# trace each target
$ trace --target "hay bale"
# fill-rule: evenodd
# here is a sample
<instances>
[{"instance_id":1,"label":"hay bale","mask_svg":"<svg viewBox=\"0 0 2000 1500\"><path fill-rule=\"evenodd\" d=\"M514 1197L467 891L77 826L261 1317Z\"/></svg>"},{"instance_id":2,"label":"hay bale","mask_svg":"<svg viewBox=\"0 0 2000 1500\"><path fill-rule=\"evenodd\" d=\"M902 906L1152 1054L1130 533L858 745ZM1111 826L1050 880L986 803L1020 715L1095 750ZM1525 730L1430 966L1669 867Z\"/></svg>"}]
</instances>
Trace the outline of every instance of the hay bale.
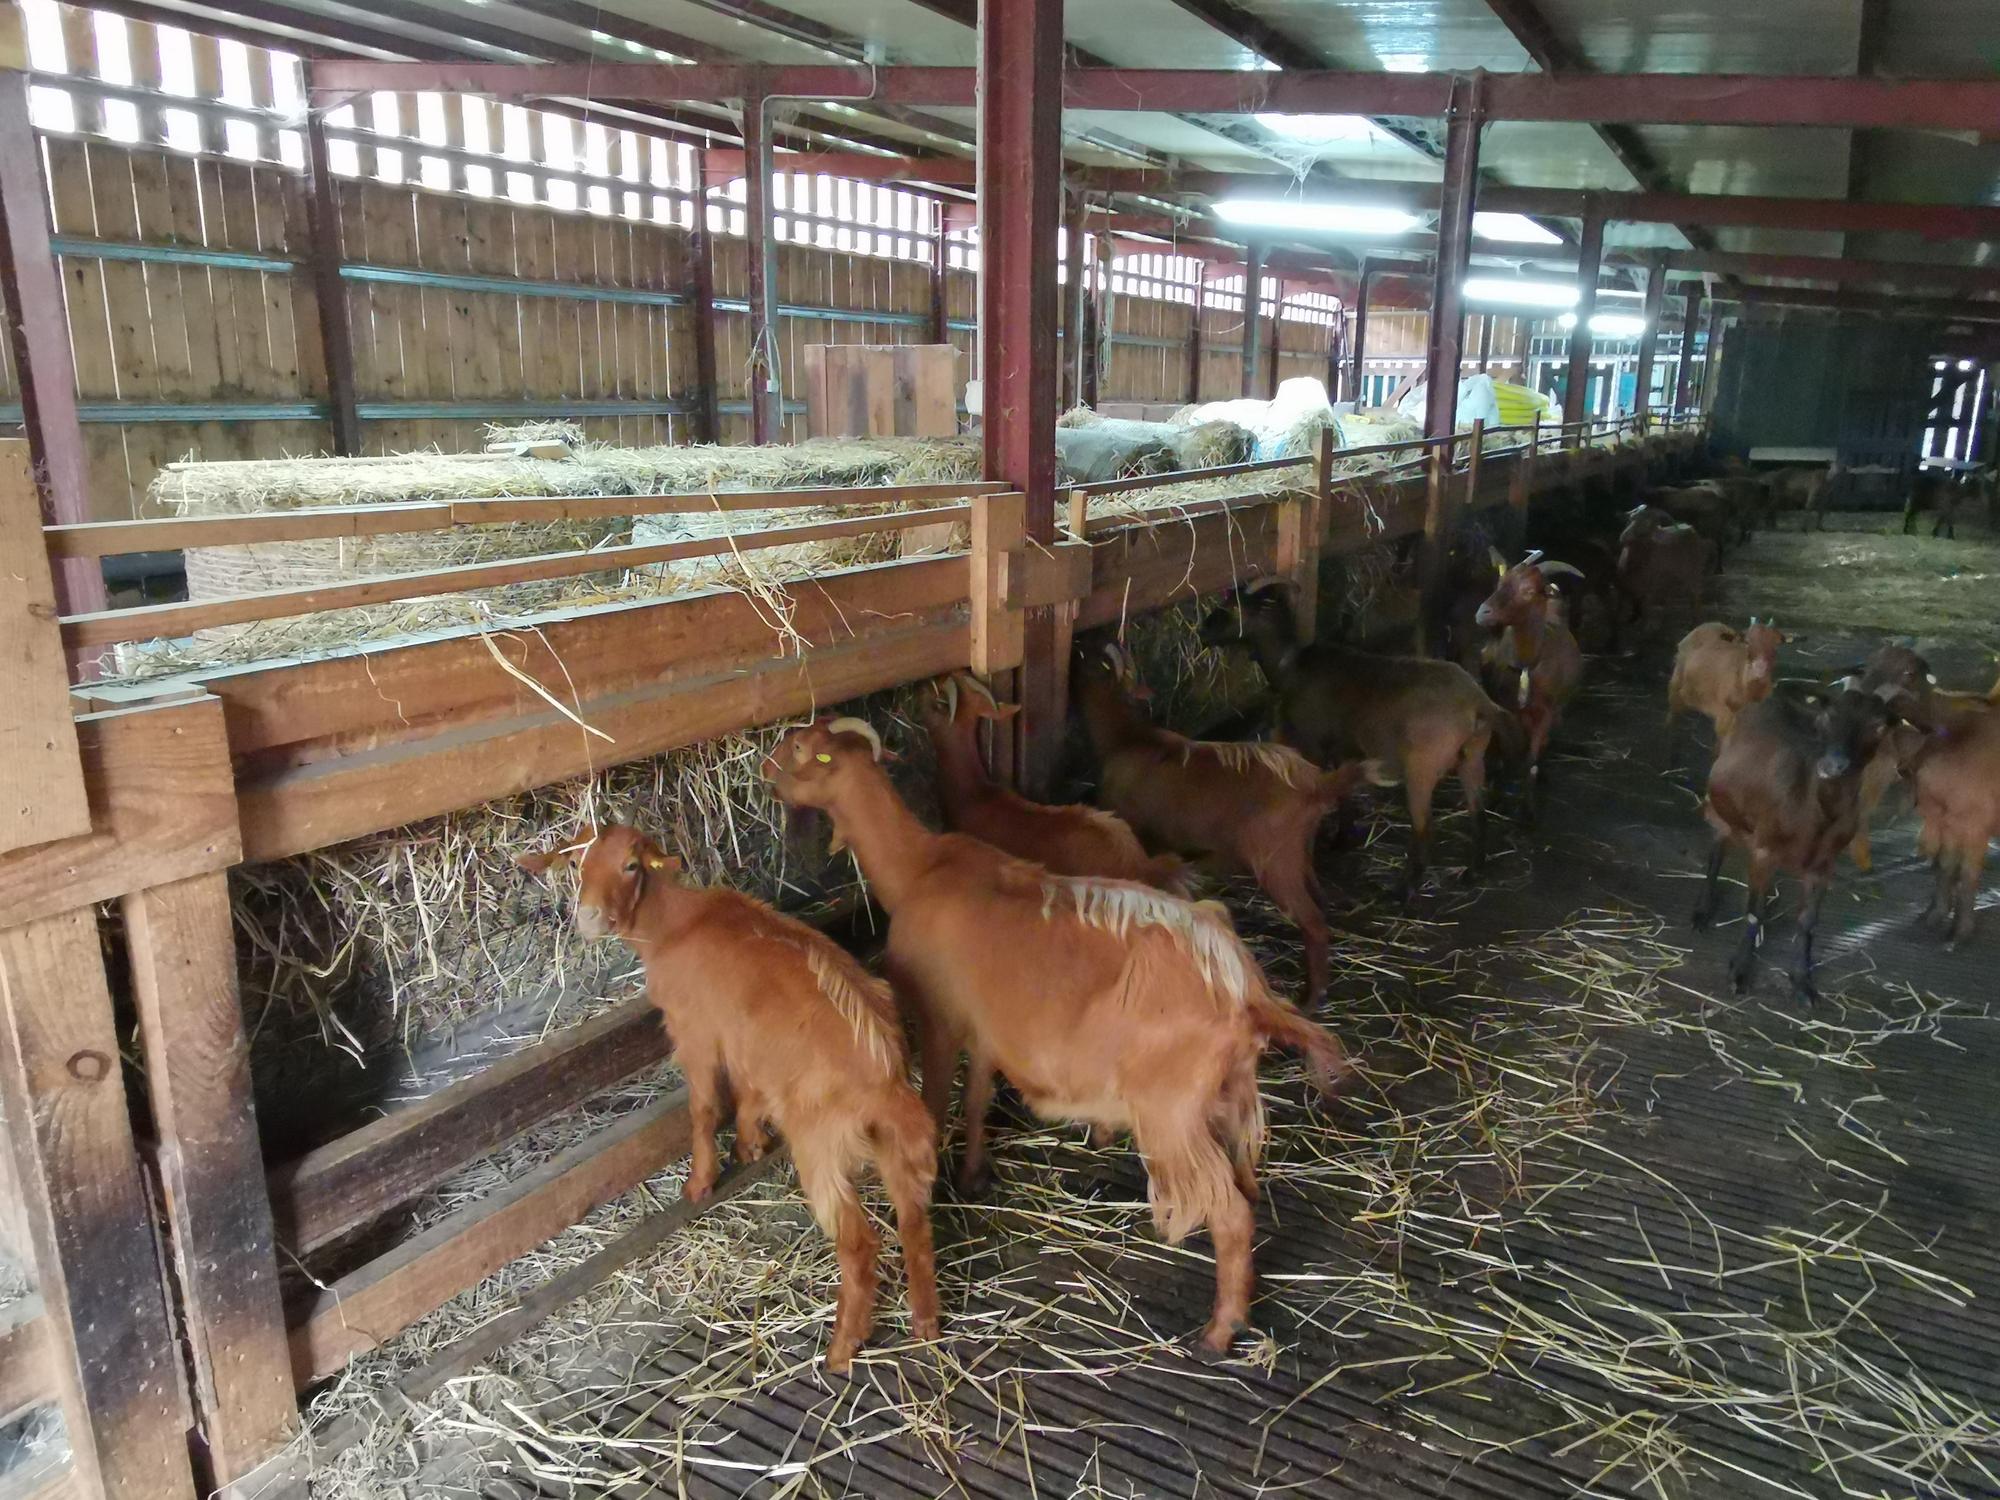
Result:
<instances>
[{"instance_id":1,"label":"hay bale","mask_svg":"<svg viewBox=\"0 0 2000 1500\"><path fill-rule=\"evenodd\" d=\"M1215 421L1231 422L1249 431L1254 442L1251 457L1261 460L1317 455L1321 432L1334 424L1334 415L1324 385L1314 377L1296 377L1282 382L1274 399L1265 401L1248 398L1183 407L1173 418L1175 425L1192 426Z\"/></svg>"}]
</instances>

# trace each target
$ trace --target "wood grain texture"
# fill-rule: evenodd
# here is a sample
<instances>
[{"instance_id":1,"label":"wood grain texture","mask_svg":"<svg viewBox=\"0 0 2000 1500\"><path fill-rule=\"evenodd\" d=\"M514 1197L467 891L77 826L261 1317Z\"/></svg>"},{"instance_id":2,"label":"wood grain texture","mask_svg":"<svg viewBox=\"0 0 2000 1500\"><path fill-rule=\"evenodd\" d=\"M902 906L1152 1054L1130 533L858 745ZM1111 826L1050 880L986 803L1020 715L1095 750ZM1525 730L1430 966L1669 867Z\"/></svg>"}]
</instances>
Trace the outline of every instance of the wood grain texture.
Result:
<instances>
[{"instance_id":1,"label":"wood grain texture","mask_svg":"<svg viewBox=\"0 0 2000 1500\"><path fill-rule=\"evenodd\" d=\"M433 1093L419 1103L373 1122L268 1173L269 1188L282 1242L294 1253L304 1254L369 1221L509 1141L526 1128L667 1057L668 1038L651 1001L641 996L540 1044L521 1049L471 1077Z\"/></svg>"},{"instance_id":2,"label":"wood grain texture","mask_svg":"<svg viewBox=\"0 0 2000 1500\"><path fill-rule=\"evenodd\" d=\"M28 1409L57 1400L57 1386L49 1342L49 1331L40 1296L31 1294L0 1307L0 1424L8 1423ZM1 1153L11 1158L11 1152Z\"/></svg>"},{"instance_id":3,"label":"wood grain texture","mask_svg":"<svg viewBox=\"0 0 2000 1500\"><path fill-rule=\"evenodd\" d=\"M8 643L0 653L0 700L7 708L0 716L0 853L89 832L91 818L69 699L69 673L56 620L54 583L41 538L41 510L26 440L0 440L0 601L0 634Z\"/></svg>"},{"instance_id":4,"label":"wood grain texture","mask_svg":"<svg viewBox=\"0 0 2000 1500\"><path fill-rule=\"evenodd\" d=\"M234 784L220 701L206 697L85 715L75 721L93 818L91 833L0 856L0 925L13 925L192 875L226 869L241 858Z\"/></svg>"},{"instance_id":5,"label":"wood grain texture","mask_svg":"<svg viewBox=\"0 0 2000 1500\"><path fill-rule=\"evenodd\" d=\"M633 1188L685 1151L691 1135L684 1093L677 1092L630 1115L496 1193L451 1216L338 1281L317 1296L294 1325L291 1336L293 1378L300 1388L339 1371L353 1356L376 1347L420 1317L585 1216L592 1208Z\"/></svg>"},{"instance_id":6,"label":"wood grain texture","mask_svg":"<svg viewBox=\"0 0 2000 1500\"><path fill-rule=\"evenodd\" d=\"M905 530L969 517L970 506L945 504L909 512L818 522L713 538L603 548L593 552L565 552L327 584L265 591L217 601L195 601L67 616L61 621L65 645L78 650L124 642L179 636L211 628L523 583L556 579L793 544Z\"/></svg>"},{"instance_id":7,"label":"wood grain texture","mask_svg":"<svg viewBox=\"0 0 2000 1500\"><path fill-rule=\"evenodd\" d=\"M185 1438L187 1421L148 1205L135 1154L118 1045L93 911L85 907L0 930L0 1098L33 1242L56 1390L72 1446L74 1472L83 1495L163 1500L194 1494Z\"/></svg>"},{"instance_id":8,"label":"wood grain texture","mask_svg":"<svg viewBox=\"0 0 2000 1500\"><path fill-rule=\"evenodd\" d=\"M580 703L582 719L613 737L609 745L583 734L572 721L551 710L451 729L414 741L307 765L239 788L245 857L253 861L290 855L697 742L826 708L851 698L963 667L967 660L967 627L956 620L876 635L799 659L774 661L754 671L733 669L690 680L660 682Z\"/></svg>"},{"instance_id":9,"label":"wood grain texture","mask_svg":"<svg viewBox=\"0 0 2000 1500\"><path fill-rule=\"evenodd\" d=\"M787 588L788 633L776 630L764 606L736 591L721 590L536 617L529 629L404 646L363 648L338 657L220 670L202 680L225 704L231 748L253 773L280 756L289 764L433 733L455 722L530 713L545 707L544 699L496 662L495 654L569 704L599 698L650 682L760 668L808 646L830 646L948 615L966 599L962 558L873 564L795 583Z\"/></svg>"},{"instance_id":10,"label":"wood grain texture","mask_svg":"<svg viewBox=\"0 0 2000 1500\"><path fill-rule=\"evenodd\" d=\"M195 1417L206 1440L212 1477L221 1485L242 1478L292 1439L300 1420L290 1381L269 1201L266 1193L236 973L236 952L226 877L216 871L128 894L123 905L143 1050L186 1344L193 1368Z\"/></svg>"},{"instance_id":11,"label":"wood grain texture","mask_svg":"<svg viewBox=\"0 0 2000 1500\"><path fill-rule=\"evenodd\" d=\"M1004 555L1023 546L1026 538L1025 497L1017 492L974 500L969 563L970 618L970 663L974 672L983 677L1020 666L1024 647L1024 623L1020 611L1007 609Z\"/></svg>"}]
</instances>

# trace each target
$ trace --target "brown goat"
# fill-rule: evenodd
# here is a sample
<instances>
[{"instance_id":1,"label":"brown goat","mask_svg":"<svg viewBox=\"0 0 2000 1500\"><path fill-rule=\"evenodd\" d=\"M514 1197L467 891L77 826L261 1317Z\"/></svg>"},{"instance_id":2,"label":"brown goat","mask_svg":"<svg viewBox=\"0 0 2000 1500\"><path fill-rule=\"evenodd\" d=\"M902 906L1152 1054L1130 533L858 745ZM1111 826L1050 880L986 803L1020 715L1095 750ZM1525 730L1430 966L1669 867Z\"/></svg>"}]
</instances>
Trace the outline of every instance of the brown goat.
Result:
<instances>
[{"instance_id":1,"label":"brown goat","mask_svg":"<svg viewBox=\"0 0 2000 1500\"><path fill-rule=\"evenodd\" d=\"M999 705L988 690L974 678L962 674L939 680L939 697L925 709L924 720L936 753L938 790L946 826L1063 875L1132 880L1184 895L1184 865L1173 856L1149 857L1133 830L1112 812L1080 805L1052 806L1034 802L990 780L980 759L975 733L981 720L1004 723L1018 711L1018 705Z\"/></svg>"},{"instance_id":2,"label":"brown goat","mask_svg":"<svg viewBox=\"0 0 2000 1500\"><path fill-rule=\"evenodd\" d=\"M1312 855L1319 824L1371 771L1359 762L1323 773L1296 751L1276 744L1195 741L1151 723L1126 694L1138 686L1131 659L1116 645L1080 652L1071 683L1100 766L1100 798L1154 847L1188 857L1216 856L1248 871L1279 909L1299 927L1307 963L1307 1002L1323 995L1329 972L1329 930Z\"/></svg>"},{"instance_id":3,"label":"brown goat","mask_svg":"<svg viewBox=\"0 0 2000 1500\"><path fill-rule=\"evenodd\" d=\"M1884 742L1864 771L1861 801L1861 825L1848 852L1859 870L1872 869L1871 819L1889 787L1912 770L1918 753L1933 737L1946 742L1959 733L1968 715L2000 703L2000 679L1984 695L1940 688L1927 660L1910 647L1890 643L1878 649L1865 664L1846 669L1842 676L1852 678L1863 691L1896 690L1905 704L1910 726Z\"/></svg>"},{"instance_id":4,"label":"brown goat","mask_svg":"<svg viewBox=\"0 0 2000 1500\"><path fill-rule=\"evenodd\" d=\"M983 1177L985 1121L995 1069L1007 1076L1038 1115L1131 1132L1147 1167L1154 1223L1171 1244L1206 1223L1215 1242L1217 1297L1202 1342L1223 1350L1249 1314L1257 1166L1265 1132L1256 1065L1272 1043L1298 1049L1324 1090L1350 1069L1337 1040L1273 997L1261 971L1215 903L1192 904L1135 883L1060 877L962 834L933 834L909 811L875 760L880 741L861 720L838 719L789 732L775 747L764 771L783 803L826 811L890 917L886 962L920 1036L925 1101L941 1121L961 1047L970 1052L965 1104L967 1138L961 1173L973 1184Z\"/></svg>"},{"instance_id":5,"label":"brown goat","mask_svg":"<svg viewBox=\"0 0 2000 1500\"><path fill-rule=\"evenodd\" d=\"M1754 616L1746 633L1715 621L1694 627L1679 643L1668 689L1669 729L1680 713L1690 710L1703 714L1713 722L1718 742L1728 735L1740 710L1771 692L1778 648L1786 639L1771 622L1760 623Z\"/></svg>"},{"instance_id":6,"label":"brown goat","mask_svg":"<svg viewBox=\"0 0 2000 1500\"><path fill-rule=\"evenodd\" d=\"M1490 556L1501 574L1498 583L1477 614L1478 625L1498 633L1487 648L1486 664L1511 690L1499 701L1510 704L1525 737L1530 813L1536 812L1543 780L1542 756L1563 710L1581 682L1583 655L1568 625L1558 586L1550 581L1552 576L1578 573L1568 563L1542 560L1540 552L1531 552L1519 563L1509 566L1496 548Z\"/></svg>"},{"instance_id":7,"label":"brown goat","mask_svg":"<svg viewBox=\"0 0 2000 1500\"><path fill-rule=\"evenodd\" d=\"M1924 916L1937 918L1952 947L1971 938L1975 928L1977 899L1990 841L2000 835L2000 683L1984 703L1974 700L1956 707L1928 728L1906 771L1922 826L1919 850L1936 862L1937 885Z\"/></svg>"},{"instance_id":8,"label":"brown goat","mask_svg":"<svg viewBox=\"0 0 2000 1500\"><path fill-rule=\"evenodd\" d=\"M1484 864L1486 753L1495 729L1510 734L1514 722L1463 668L1451 662L1364 652L1337 643L1301 641L1287 586L1275 581L1243 590L1212 611L1200 629L1207 645L1247 645L1279 699L1279 737L1320 766L1362 758L1395 770L1403 783L1413 829L1406 875L1406 898L1421 887L1430 846L1432 801L1438 783L1455 770L1473 818L1472 871Z\"/></svg>"},{"instance_id":9,"label":"brown goat","mask_svg":"<svg viewBox=\"0 0 2000 1500\"><path fill-rule=\"evenodd\" d=\"M1714 544L1690 526L1661 523L1664 513L1651 506L1634 511L1621 537L1617 568L1619 585L1632 607L1633 619L1644 622L1650 612L1694 607L1700 600L1706 578L1715 564L1717 554Z\"/></svg>"},{"instance_id":10,"label":"brown goat","mask_svg":"<svg viewBox=\"0 0 2000 1500\"><path fill-rule=\"evenodd\" d=\"M856 1180L872 1162L889 1193L905 1258L913 1333L922 1340L938 1336L939 1320L929 1208L938 1143L932 1119L908 1083L902 1035L889 989L825 936L741 893L679 886L680 863L630 827L607 825L585 846L520 857L520 866L534 873L579 867L575 925L587 938L618 937L631 946L644 962L650 998L661 1013L688 1088L693 1162L682 1194L693 1202L709 1196L719 1175L716 1142L724 1087L734 1094L737 1158L751 1161L763 1155L767 1120L790 1145L804 1195L819 1226L836 1244L841 1270L835 1327L825 1358L829 1371L844 1372L871 1329L879 1243L858 1196Z\"/></svg>"},{"instance_id":11,"label":"brown goat","mask_svg":"<svg viewBox=\"0 0 2000 1500\"><path fill-rule=\"evenodd\" d=\"M1746 931L1729 970L1738 994L1749 988L1763 936L1768 893L1775 874L1792 872L1803 882L1798 951L1792 974L1794 996L1809 1003L1817 998L1813 977L1812 941L1819 910L1837 858L1860 826L1861 775L1892 725L1887 696L1842 686L1816 693L1779 692L1745 708L1721 745L1709 776L1704 812L1714 834L1703 895L1691 919L1697 931L1707 928L1717 910L1719 869L1729 847L1744 847L1749 858Z\"/></svg>"}]
</instances>

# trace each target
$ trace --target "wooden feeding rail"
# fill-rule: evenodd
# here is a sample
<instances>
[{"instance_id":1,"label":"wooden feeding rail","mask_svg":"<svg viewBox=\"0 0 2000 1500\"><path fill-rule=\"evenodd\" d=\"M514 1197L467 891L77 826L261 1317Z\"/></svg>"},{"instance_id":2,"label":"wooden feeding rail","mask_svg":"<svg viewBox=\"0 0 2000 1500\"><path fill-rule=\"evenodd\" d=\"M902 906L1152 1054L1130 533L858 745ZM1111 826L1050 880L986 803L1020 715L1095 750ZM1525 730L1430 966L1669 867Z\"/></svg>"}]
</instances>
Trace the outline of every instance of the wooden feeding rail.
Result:
<instances>
[{"instance_id":1,"label":"wooden feeding rail","mask_svg":"<svg viewBox=\"0 0 2000 1500\"><path fill-rule=\"evenodd\" d=\"M1207 508L1134 512L1080 539L1039 547L1025 539L1022 495L992 484L577 500L448 501L401 507L49 528L37 548L38 509L20 443L0 447L0 520L28 565L0 580L1 623L31 645L5 681L30 723L14 781L68 819L9 829L0 846L0 1107L10 1121L62 1122L10 1135L43 1304L0 1330L7 1402L59 1401L76 1451L66 1481L79 1497L192 1495L188 1432L198 1432L204 1482L254 1489L283 1475L299 1453L297 1393L644 1177L684 1145L689 1124L677 1098L663 1098L411 1240L367 1261L288 1315L276 1292L276 1263L371 1222L539 1122L658 1060L665 1042L643 1003L622 1006L288 1163L264 1163L252 1114L225 873L239 863L285 857L954 670L1006 671L1021 663L1024 610L1054 604L1070 629L1106 623L1273 574L1296 580L1309 610L1322 554L1423 533L1425 550L1442 548L1467 507L1500 503L1481 478L1512 459L1504 501L1531 503L1535 450L1586 433L1536 428L1518 453L1456 452L1463 439L1383 445L1395 467L1351 480L1332 476L1330 438L1308 485L1281 476L1302 461L1230 469L1279 475L1272 489ZM85 558L141 549L653 511L879 504L900 499L941 505L823 524L887 530L949 514L970 520L971 554L909 557L790 581L786 634L746 595L722 588L547 611L519 630L469 630L345 648L324 657L206 668L152 685L90 687L69 697L59 637L132 639L188 623L155 607L57 622L47 604L44 557ZM124 1073L94 905L122 905L144 1073ZM505 564L596 571L635 559L701 555L671 546L557 554ZM260 618L355 596L322 590L219 601L215 619ZM590 1283L581 1269L492 1325L515 1332ZM490 1351L480 1335L410 1377L417 1393ZM629 1260L690 1215L679 1209L601 1252ZM151 1120L164 1194L145 1191L133 1118ZM808 525L722 540L750 550L828 534ZM397 589L493 581L457 569L389 581ZM1126 492L1219 476L1200 471L1119 485ZM577 717L612 737L608 746L579 731ZM568 716L533 685L558 687ZM1638 448L1602 460L1637 465ZM135 1115L125 1088L148 1094Z\"/></svg>"}]
</instances>

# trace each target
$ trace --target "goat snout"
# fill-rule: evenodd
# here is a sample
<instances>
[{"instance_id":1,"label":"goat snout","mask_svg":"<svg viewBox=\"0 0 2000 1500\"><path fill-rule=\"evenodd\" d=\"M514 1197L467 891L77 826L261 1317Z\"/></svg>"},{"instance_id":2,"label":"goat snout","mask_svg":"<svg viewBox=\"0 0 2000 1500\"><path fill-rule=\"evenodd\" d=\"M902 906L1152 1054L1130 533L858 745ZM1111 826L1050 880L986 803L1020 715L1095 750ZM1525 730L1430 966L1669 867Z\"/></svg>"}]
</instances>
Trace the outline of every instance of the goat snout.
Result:
<instances>
[{"instance_id":1,"label":"goat snout","mask_svg":"<svg viewBox=\"0 0 2000 1500\"><path fill-rule=\"evenodd\" d=\"M1495 628L1500 624L1496 613L1490 601L1481 605L1475 613L1475 622L1480 628L1489 629Z\"/></svg>"},{"instance_id":2,"label":"goat snout","mask_svg":"<svg viewBox=\"0 0 2000 1500\"><path fill-rule=\"evenodd\" d=\"M1850 768L1852 763L1848 753L1840 750L1827 750L1817 761L1815 771L1818 778L1824 780L1836 779L1846 774Z\"/></svg>"},{"instance_id":3,"label":"goat snout","mask_svg":"<svg viewBox=\"0 0 2000 1500\"><path fill-rule=\"evenodd\" d=\"M611 923L603 908L591 905L578 904L575 914L575 925L580 935L588 939L600 939L611 935Z\"/></svg>"}]
</instances>

